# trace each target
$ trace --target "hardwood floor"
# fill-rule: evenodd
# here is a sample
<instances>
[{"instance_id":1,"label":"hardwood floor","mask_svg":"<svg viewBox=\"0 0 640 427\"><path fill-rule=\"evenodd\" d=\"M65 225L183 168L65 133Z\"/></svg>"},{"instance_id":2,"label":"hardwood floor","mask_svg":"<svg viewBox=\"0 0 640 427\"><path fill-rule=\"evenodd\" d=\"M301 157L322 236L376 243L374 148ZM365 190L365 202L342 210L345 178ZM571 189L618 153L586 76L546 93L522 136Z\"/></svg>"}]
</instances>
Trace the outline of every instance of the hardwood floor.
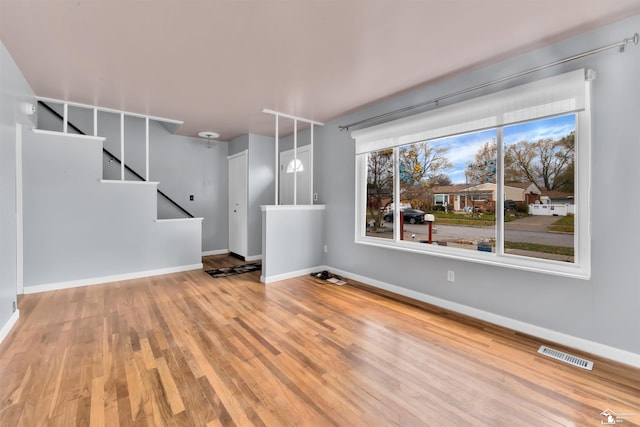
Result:
<instances>
[{"instance_id":1,"label":"hardwood floor","mask_svg":"<svg viewBox=\"0 0 640 427\"><path fill-rule=\"evenodd\" d=\"M391 426L532 426L601 425L600 412L608 407L619 414L638 414L623 421L626 427L640 424L640 370L598 359L591 373L538 355L539 340L416 302L397 300L358 284L338 286L305 277L264 285L259 282L259 271L215 280L200 270L183 273L23 296L20 302L21 318L0 347L0 426L263 426ZM205 258L206 269L240 262L223 255Z\"/></svg>"}]
</instances>

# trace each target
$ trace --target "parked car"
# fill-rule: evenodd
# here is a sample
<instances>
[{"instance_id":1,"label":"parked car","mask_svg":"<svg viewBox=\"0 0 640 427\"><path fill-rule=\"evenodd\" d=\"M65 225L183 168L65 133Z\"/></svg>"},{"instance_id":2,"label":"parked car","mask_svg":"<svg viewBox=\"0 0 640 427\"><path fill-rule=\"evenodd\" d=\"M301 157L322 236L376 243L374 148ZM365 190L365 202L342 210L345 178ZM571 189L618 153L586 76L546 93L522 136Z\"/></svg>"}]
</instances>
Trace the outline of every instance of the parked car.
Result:
<instances>
[{"instance_id":1,"label":"parked car","mask_svg":"<svg viewBox=\"0 0 640 427\"><path fill-rule=\"evenodd\" d=\"M421 224L425 222L425 212L421 210L415 209L406 209L402 210L404 218L404 222L409 222L407 223L414 224L419 223ZM383 220L386 222L393 222L393 211L384 215Z\"/></svg>"}]
</instances>

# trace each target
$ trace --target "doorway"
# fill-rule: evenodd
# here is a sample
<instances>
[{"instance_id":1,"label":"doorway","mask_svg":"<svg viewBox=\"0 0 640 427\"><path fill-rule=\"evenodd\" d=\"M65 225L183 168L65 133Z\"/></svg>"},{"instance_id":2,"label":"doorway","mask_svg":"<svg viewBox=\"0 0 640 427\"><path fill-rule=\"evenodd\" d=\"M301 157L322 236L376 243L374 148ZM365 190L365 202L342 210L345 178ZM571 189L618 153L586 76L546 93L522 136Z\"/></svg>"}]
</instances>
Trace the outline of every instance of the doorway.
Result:
<instances>
[{"instance_id":1,"label":"doorway","mask_svg":"<svg viewBox=\"0 0 640 427\"><path fill-rule=\"evenodd\" d=\"M228 157L228 192L229 242L228 247L230 254L235 255L244 259L247 255L247 229L248 225L247 216L248 194L248 151L246 150Z\"/></svg>"},{"instance_id":2,"label":"doorway","mask_svg":"<svg viewBox=\"0 0 640 427\"><path fill-rule=\"evenodd\" d=\"M311 172L310 161L310 147L308 145L297 148L297 162L294 158L294 149L280 152L279 173L279 204L284 205L291 205L296 204L301 205L312 204ZM294 177L298 176L295 185L295 192L296 196L294 202Z\"/></svg>"}]
</instances>

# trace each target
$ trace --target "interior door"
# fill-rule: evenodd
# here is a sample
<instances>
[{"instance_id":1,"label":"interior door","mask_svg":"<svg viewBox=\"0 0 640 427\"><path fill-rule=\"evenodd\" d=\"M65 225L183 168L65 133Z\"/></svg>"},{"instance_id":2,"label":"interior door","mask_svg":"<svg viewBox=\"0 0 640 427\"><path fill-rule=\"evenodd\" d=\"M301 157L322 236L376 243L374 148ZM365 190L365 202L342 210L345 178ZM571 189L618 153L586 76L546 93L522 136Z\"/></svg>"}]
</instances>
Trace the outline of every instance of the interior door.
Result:
<instances>
[{"instance_id":1,"label":"interior door","mask_svg":"<svg viewBox=\"0 0 640 427\"><path fill-rule=\"evenodd\" d=\"M246 150L242 152L228 157L228 206L229 228L229 252L242 257L247 257L247 229L248 225L247 216L248 192L248 153Z\"/></svg>"},{"instance_id":2,"label":"interior door","mask_svg":"<svg viewBox=\"0 0 640 427\"><path fill-rule=\"evenodd\" d=\"M310 155L309 146L304 146L297 149L297 161L294 161L294 150L284 151L280 153L279 190L279 203L282 205L294 205L294 176L297 175L296 192L296 204L301 205L308 204L312 204L311 195L312 191L311 187L310 170Z\"/></svg>"}]
</instances>

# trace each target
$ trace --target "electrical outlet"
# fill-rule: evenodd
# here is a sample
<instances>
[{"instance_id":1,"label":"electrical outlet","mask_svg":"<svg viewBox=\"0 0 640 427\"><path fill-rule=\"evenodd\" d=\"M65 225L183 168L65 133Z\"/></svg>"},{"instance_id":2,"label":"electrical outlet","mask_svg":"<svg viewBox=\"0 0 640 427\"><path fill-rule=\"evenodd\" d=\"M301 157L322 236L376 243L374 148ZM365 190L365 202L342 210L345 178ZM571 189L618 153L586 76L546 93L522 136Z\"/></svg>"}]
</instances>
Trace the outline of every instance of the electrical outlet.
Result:
<instances>
[{"instance_id":1,"label":"electrical outlet","mask_svg":"<svg viewBox=\"0 0 640 427\"><path fill-rule=\"evenodd\" d=\"M317 201L318 199L318 193L313 193L313 201Z\"/></svg>"},{"instance_id":2,"label":"electrical outlet","mask_svg":"<svg viewBox=\"0 0 640 427\"><path fill-rule=\"evenodd\" d=\"M455 275L454 271L450 270L447 273L447 281L452 282L456 281L455 280Z\"/></svg>"},{"instance_id":3,"label":"electrical outlet","mask_svg":"<svg viewBox=\"0 0 640 427\"><path fill-rule=\"evenodd\" d=\"M327 245L324 245L324 253L327 253L328 252L328 248Z\"/></svg>"}]
</instances>

